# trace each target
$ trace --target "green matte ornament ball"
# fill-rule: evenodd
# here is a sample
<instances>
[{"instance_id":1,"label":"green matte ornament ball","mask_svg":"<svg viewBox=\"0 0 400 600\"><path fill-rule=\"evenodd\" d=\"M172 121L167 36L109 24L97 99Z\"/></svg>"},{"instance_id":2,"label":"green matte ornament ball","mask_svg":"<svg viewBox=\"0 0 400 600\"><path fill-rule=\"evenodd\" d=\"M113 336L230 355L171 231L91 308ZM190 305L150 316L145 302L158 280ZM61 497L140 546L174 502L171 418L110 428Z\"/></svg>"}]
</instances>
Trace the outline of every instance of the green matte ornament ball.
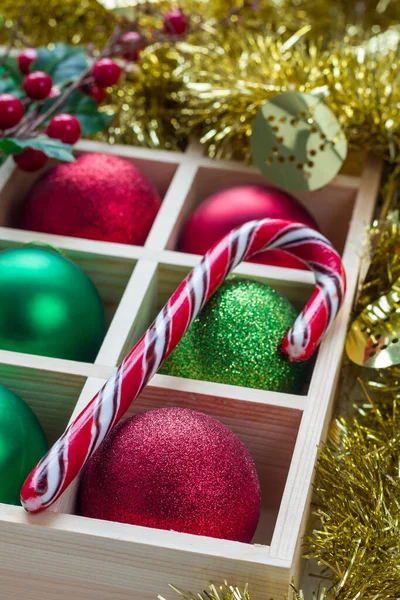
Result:
<instances>
[{"instance_id":1,"label":"green matte ornament ball","mask_svg":"<svg viewBox=\"0 0 400 600\"><path fill-rule=\"evenodd\" d=\"M0 251L0 349L80 361L94 361L101 344L105 329L105 319L103 303L93 283L79 267L55 251L33 246Z\"/></svg>"},{"instance_id":2,"label":"green matte ornament ball","mask_svg":"<svg viewBox=\"0 0 400 600\"><path fill-rule=\"evenodd\" d=\"M305 380L307 367L306 363L291 363L280 350L280 346L287 332L296 319L297 312L287 299L267 285L255 281L229 277L221 286L200 313L161 369L161 373L180 377L288 393L301 393Z\"/></svg>"},{"instance_id":3,"label":"green matte ornament ball","mask_svg":"<svg viewBox=\"0 0 400 600\"><path fill-rule=\"evenodd\" d=\"M48 448L45 436L38 419L28 405L20 398L4 386L0 386L0 502L10 504L20 505L20 489L29 473L46 452Z\"/></svg>"}]
</instances>

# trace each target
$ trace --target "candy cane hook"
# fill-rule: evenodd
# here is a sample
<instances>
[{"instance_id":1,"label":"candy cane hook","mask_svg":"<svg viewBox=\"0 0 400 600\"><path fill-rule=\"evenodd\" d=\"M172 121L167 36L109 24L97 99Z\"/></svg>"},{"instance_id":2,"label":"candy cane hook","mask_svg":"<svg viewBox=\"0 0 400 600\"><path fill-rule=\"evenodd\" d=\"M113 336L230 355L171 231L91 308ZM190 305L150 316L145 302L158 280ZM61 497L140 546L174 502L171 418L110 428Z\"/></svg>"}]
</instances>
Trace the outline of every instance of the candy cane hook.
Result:
<instances>
[{"instance_id":1,"label":"candy cane hook","mask_svg":"<svg viewBox=\"0 0 400 600\"><path fill-rule=\"evenodd\" d=\"M302 225L281 220L267 219L259 221L252 221L230 232L213 247L180 285L149 328L124 360L116 372L70 425L61 437L29 475L21 490L21 503L28 512L40 512L55 502L80 471L111 429L120 419L164 361L176 346L201 309L223 281L228 273L242 261L262 251L280 249L292 254L307 264L314 272L316 279L316 287L311 298L282 342L282 350L291 361L304 361L313 354L326 330L334 319L342 303L345 291L345 275L341 259L330 243L321 234Z\"/></svg>"}]
</instances>

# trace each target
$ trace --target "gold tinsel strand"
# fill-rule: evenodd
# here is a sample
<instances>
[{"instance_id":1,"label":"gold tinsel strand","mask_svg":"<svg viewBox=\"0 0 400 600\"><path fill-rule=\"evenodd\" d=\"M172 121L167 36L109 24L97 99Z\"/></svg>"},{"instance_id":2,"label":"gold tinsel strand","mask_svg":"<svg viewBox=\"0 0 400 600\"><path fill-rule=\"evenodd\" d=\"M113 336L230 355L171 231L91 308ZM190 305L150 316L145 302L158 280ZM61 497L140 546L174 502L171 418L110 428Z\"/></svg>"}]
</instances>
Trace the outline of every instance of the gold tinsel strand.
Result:
<instances>
[{"instance_id":1,"label":"gold tinsel strand","mask_svg":"<svg viewBox=\"0 0 400 600\"><path fill-rule=\"evenodd\" d=\"M184 600L252 600L248 590L248 585L242 590L237 587L230 586L226 581L223 585L217 586L211 583L208 589L195 595L190 592L185 593L171 585L170 587L175 591L178 596ZM158 596L158 600L165 600L162 596Z\"/></svg>"},{"instance_id":2,"label":"gold tinsel strand","mask_svg":"<svg viewBox=\"0 0 400 600\"><path fill-rule=\"evenodd\" d=\"M340 119L352 148L357 151L376 150L383 158L396 159L399 150L400 111L400 87L397 80L400 60L399 33L394 30L389 31L391 44L376 33L400 21L400 4L390 1L349 3L342 1L327 4L318 0L310 1L260 0L257 11L238 1L187 0L184 11L191 17L192 33L186 42L176 46L179 57L176 68L170 60L153 74L147 67L152 52L149 48L137 79L128 81L123 94L112 98L117 107L128 103L133 107L116 122L111 135L112 141L123 143L139 143L153 147L176 147L192 136L199 136L206 145L210 156L250 161L249 139L253 119L258 108L274 94L290 89L324 93L327 104ZM170 5L167 1L151 2L152 16L141 16L141 24L147 27L160 26L160 17ZM153 88L157 90L158 105L147 116L141 96L150 97ZM361 45L360 31L368 31L369 49ZM155 62L160 65L160 48L155 44ZM128 117L133 120L140 135L133 134ZM180 139L178 145L172 138L177 134ZM376 51L371 51L371 44L375 43ZM144 135L148 128L152 135Z\"/></svg>"},{"instance_id":3,"label":"gold tinsel strand","mask_svg":"<svg viewBox=\"0 0 400 600\"><path fill-rule=\"evenodd\" d=\"M180 129L187 135L199 135L207 145L209 156L250 161L249 139L255 114L265 101L282 91L293 90L322 94L326 103L339 119L353 150L372 150L384 159L397 160L400 154L400 88L398 84L400 60L400 46L398 32L392 32L396 40L384 45L385 40L377 41L379 47L373 51L354 38L331 43L327 49L319 42L307 39L308 25L294 35L270 33L266 35L247 34L239 28L231 28L228 33L210 32L208 42L202 46L194 44L186 46L185 63L171 75L183 85L171 97L180 104Z\"/></svg>"},{"instance_id":4,"label":"gold tinsel strand","mask_svg":"<svg viewBox=\"0 0 400 600\"><path fill-rule=\"evenodd\" d=\"M400 499L399 463L400 457L400 434L395 402L390 413L384 414L371 402L371 408L365 416L351 421L341 419L335 424L340 430L340 445L330 442L321 450L318 462L316 492L316 514L320 523L310 536L311 556L331 570L333 585L332 596L338 600L353 600L357 598L375 598L381 600L393 600L399 597L400 584L399 549L400 523L399 519Z\"/></svg>"},{"instance_id":5,"label":"gold tinsel strand","mask_svg":"<svg viewBox=\"0 0 400 600\"><path fill-rule=\"evenodd\" d=\"M380 296L388 293L396 279L400 277L400 225L397 210L386 221L376 223L370 233L373 255L366 279L361 289L355 311L357 316L364 308ZM362 369L358 371L359 376L365 384L366 388L377 395L381 409L384 413L391 409L393 401L400 400L400 364L384 369Z\"/></svg>"},{"instance_id":6,"label":"gold tinsel strand","mask_svg":"<svg viewBox=\"0 0 400 600\"><path fill-rule=\"evenodd\" d=\"M147 4L154 11L165 12L173 6L181 6L188 16L201 15L203 22L213 24L225 19L230 12L232 12L231 24L240 23L245 24L246 28L260 31L267 25L272 24L275 30L282 28L294 32L301 28L305 23L310 24L316 38L322 36L326 39L342 37L348 24L361 27L367 30L375 26L384 29L400 21L400 8L397 0L359 0L353 3L346 0L337 0L331 3L324 0L187 0L178 1L166 0L101 0L104 6L113 10L118 14L132 16L136 7L142 7Z\"/></svg>"},{"instance_id":7,"label":"gold tinsel strand","mask_svg":"<svg viewBox=\"0 0 400 600\"><path fill-rule=\"evenodd\" d=\"M209 588L195 595L190 592L185 593L173 586L170 586L176 593L178 597L184 600L251 600L251 596L248 585L247 585L242 589L232 586L226 582L222 585L217 586L214 584L210 584ZM308 600L333 600L333 598L327 594L326 589L320 591L317 595L315 594ZM292 594L289 600L306 600L306 599L302 592L292 587ZM165 600L162 596L158 596L158 600ZM286 597L281 600L288 600Z\"/></svg>"},{"instance_id":8,"label":"gold tinsel strand","mask_svg":"<svg viewBox=\"0 0 400 600\"><path fill-rule=\"evenodd\" d=\"M400 513L400 432L397 408L400 396L400 366L383 369L367 369L349 363L342 371L339 401L347 397L347 402L339 402L340 417L332 425L328 443L321 449L317 466L315 509L316 525L309 539L311 550L310 555L329 570L333 586L330 592L335 600L353 600L357 598L374 598L378 600L394 600L399 597L400 581L399 557ZM400 227L396 211L386 221L375 223L371 230L371 263L361 290L355 310L355 316L372 301L389 290L393 282L400 274Z\"/></svg>"},{"instance_id":9,"label":"gold tinsel strand","mask_svg":"<svg viewBox=\"0 0 400 600\"><path fill-rule=\"evenodd\" d=\"M295 35L270 33L265 35L250 34L237 26L223 31L211 29L193 34L188 41L172 46L167 44L150 46L143 55L137 75L130 77L122 88L111 97L115 107L130 106L128 110L121 112L111 132L111 141L168 148L181 146L182 140L198 136L207 147L209 156L250 161L249 139L255 114L262 104L276 94L291 89L324 95L325 101L338 117L353 151L373 151L386 160L400 160L400 87L398 83L400 62L400 33L396 30L390 30L390 45L382 38L371 38L369 46L348 38L347 44L332 42L329 48L324 50L321 44L307 39L308 25ZM378 46L371 52L372 41Z\"/></svg>"},{"instance_id":10,"label":"gold tinsel strand","mask_svg":"<svg viewBox=\"0 0 400 600\"><path fill-rule=\"evenodd\" d=\"M378 58L355 53L346 34L351 22L350 32L359 27L374 33L400 22L400 3L395 0L365 0L354 3L344 0L328 3L324 0L257 0L252 3L241 0L185 0L182 6L191 19L192 33L175 69L169 57L161 68L159 45L154 45L156 69L153 75L146 66L150 60L149 55L137 77L128 76L121 93L112 93L111 99L120 116L110 132L111 141L169 148L180 147L184 139L200 130L204 141L209 141L209 155L249 159L248 145L249 125L257 107L274 93L288 88L311 90L321 85L328 85L328 103L344 122L346 132L355 149L364 148L366 140L384 156L394 158L398 149L397 132L399 128L397 78L399 53L395 50ZM1 13L8 27L15 24L21 12L25 11L20 32L37 45L60 41L103 44L113 28L116 18L110 8L131 18L139 17L140 25L147 29L161 26L162 16L175 3L165 0L145 2L141 0L103 0L103 5L95 0L50 0L46 3L36 0L2 0ZM309 41L301 39L294 45L286 43L288 39L298 29L307 30ZM148 100L154 88L159 106ZM272 33L266 36L259 35L267 26ZM207 126L200 127L203 116L207 116ZM151 16L146 15L145 6L151 6ZM334 45L330 48L325 48L328 41ZM150 112L143 110L152 103ZM4 31L3 43L8 39ZM198 88L203 88L198 98Z\"/></svg>"},{"instance_id":11,"label":"gold tinsel strand","mask_svg":"<svg viewBox=\"0 0 400 600\"><path fill-rule=\"evenodd\" d=\"M103 45L111 34L116 24L115 17L99 3L95 0L45 0L1 0L0 7L0 15L7 27L14 27L21 16L21 21L18 27L19 32L33 45L39 46L62 41L74 44L81 44L92 43L96 45ZM0 43L5 44L9 41L9 34L4 27L0 32Z\"/></svg>"},{"instance_id":12,"label":"gold tinsel strand","mask_svg":"<svg viewBox=\"0 0 400 600\"><path fill-rule=\"evenodd\" d=\"M185 137L176 131L176 119L177 105L171 98L176 85L169 75L179 64L182 59L176 46L161 43L148 47L142 54L140 68L135 68L125 73L124 80L109 93L109 104L103 107L105 111L116 111L116 117L107 131L99 134L96 139L111 143L120 143L172 150L184 149Z\"/></svg>"}]
</instances>

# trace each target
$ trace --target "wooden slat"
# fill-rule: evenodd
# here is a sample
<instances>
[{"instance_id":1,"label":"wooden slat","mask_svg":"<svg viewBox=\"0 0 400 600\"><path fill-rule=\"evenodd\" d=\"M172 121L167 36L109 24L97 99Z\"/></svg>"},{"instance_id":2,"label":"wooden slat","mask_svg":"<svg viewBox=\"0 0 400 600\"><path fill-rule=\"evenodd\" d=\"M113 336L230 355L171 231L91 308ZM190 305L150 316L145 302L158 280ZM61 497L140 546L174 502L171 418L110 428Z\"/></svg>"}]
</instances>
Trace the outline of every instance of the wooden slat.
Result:
<instances>
[{"instance_id":1,"label":"wooden slat","mask_svg":"<svg viewBox=\"0 0 400 600\"><path fill-rule=\"evenodd\" d=\"M168 583L173 582L184 589L205 589L211 580L218 581L221 573L239 585L249 582L256 598L283 597L290 564L272 559L266 571L268 552L266 548L213 539L162 531L51 513L30 517L21 509L3 505L0 518L0 550L2 559L0 567L1 592L7 600L21 600L28 592L30 600L42 600L46 595L53 600L88 600L93 598L129 600L154 600L160 592L171 600L176 597L168 588Z\"/></svg>"},{"instance_id":2,"label":"wooden slat","mask_svg":"<svg viewBox=\"0 0 400 600\"><path fill-rule=\"evenodd\" d=\"M343 259L347 276L347 292L345 302L338 317L320 348L312 378L302 421L271 547L271 555L295 561L300 553L300 537L305 528L312 489L311 485L317 454L317 447L321 440L325 439L327 427L333 407L334 398L351 310L357 288L358 276L362 254L362 245L366 235L366 225L372 218L381 173L380 162L370 158L366 163L362 180L356 199L356 203Z\"/></svg>"}]
</instances>

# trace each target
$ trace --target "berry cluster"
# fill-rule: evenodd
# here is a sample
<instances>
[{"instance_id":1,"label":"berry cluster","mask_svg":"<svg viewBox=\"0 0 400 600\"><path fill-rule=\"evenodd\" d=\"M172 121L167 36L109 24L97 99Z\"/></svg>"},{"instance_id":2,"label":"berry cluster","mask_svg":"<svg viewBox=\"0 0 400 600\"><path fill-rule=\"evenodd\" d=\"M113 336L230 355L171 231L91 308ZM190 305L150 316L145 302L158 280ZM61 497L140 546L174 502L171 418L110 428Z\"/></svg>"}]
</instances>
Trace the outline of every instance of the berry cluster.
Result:
<instances>
[{"instance_id":1,"label":"berry cluster","mask_svg":"<svg viewBox=\"0 0 400 600\"><path fill-rule=\"evenodd\" d=\"M162 38L180 37L187 33L188 27L188 20L181 9L174 9L165 14L163 21ZM130 31L125 33L121 37L122 55L125 60L132 62L138 61L140 53L148 44L147 38L135 31Z\"/></svg>"},{"instance_id":2,"label":"berry cluster","mask_svg":"<svg viewBox=\"0 0 400 600\"><path fill-rule=\"evenodd\" d=\"M39 102L59 96L62 92L53 84L52 79L47 73L40 71L30 72L32 66L38 57L35 49L27 48L20 52L18 59L19 68L22 74L26 75L23 86L27 98L24 103L16 96L6 93L0 94L0 134L12 135L23 119L25 113L24 104L28 106L33 102ZM103 88L116 84L121 74L121 68L116 62L108 58L101 58L94 64L90 78L90 82L86 87L89 93L99 103L105 98L106 94ZM64 113L55 115L50 121L45 131L46 135L51 138L58 139L67 144L75 144L81 136L81 127L77 118L73 115ZM24 171L34 171L43 167L47 161L47 157L44 152L32 148L28 148L13 157L17 165Z\"/></svg>"},{"instance_id":3,"label":"berry cluster","mask_svg":"<svg viewBox=\"0 0 400 600\"><path fill-rule=\"evenodd\" d=\"M21 101L17 96L7 93L0 94L0 137L20 137L28 139L36 134L32 125L33 115L40 116L40 108L45 100L59 97L63 92L54 84L49 73L33 69L39 53L33 48L26 48L19 53L18 58L19 69L25 77L23 87L26 97ZM119 37L113 48L110 46L101 58L97 59L90 71L86 71L79 82L73 86L92 97L99 105L106 97L106 88L115 85L121 76L121 66L106 55L121 55L127 61L136 62L139 58L140 53L150 42L145 36L135 31L128 31ZM53 116L43 132L50 138L58 139L64 143L72 145L78 141L81 135L81 127L77 118L70 114L64 113ZM179 37L188 31L188 19L180 9L173 9L164 16L162 31L158 32L161 39ZM43 167L47 161L46 153L30 147L13 156L15 162L23 171L34 171Z\"/></svg>"}]
</instances>

